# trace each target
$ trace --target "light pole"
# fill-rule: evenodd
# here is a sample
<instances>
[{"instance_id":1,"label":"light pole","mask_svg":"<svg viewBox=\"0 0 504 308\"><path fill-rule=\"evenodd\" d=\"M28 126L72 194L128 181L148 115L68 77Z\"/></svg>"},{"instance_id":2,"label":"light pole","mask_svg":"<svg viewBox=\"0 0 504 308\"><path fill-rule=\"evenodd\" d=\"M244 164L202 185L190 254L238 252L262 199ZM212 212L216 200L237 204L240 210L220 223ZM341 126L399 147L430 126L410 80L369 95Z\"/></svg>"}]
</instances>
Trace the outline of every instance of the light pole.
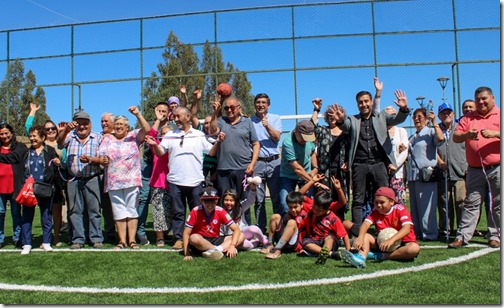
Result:
<instances>
[{"instance_id":1,"label":"light pole","mask_svg":"<svg viewBox=\"0 0 504 308\"><path fill-rule=\"evenodd\" d=\"M436 79L439 83L441 87L443 92L442 99L442 100L444 104L446 99L445 94L445 90L447 83L450 78L446 77L440 77Z\"/></svg>"},{"instance_id":2,"label":"light pole","mask_svg":"<svg viewBox=\"0 0 504 308\"><path fill-rule=\"evenodd\" d=\"M417 98L416 96L416 100L422 109L423 108L424 108L423 102L425 98L424 96L418 96Z\"/></svg>"}]
</instances>

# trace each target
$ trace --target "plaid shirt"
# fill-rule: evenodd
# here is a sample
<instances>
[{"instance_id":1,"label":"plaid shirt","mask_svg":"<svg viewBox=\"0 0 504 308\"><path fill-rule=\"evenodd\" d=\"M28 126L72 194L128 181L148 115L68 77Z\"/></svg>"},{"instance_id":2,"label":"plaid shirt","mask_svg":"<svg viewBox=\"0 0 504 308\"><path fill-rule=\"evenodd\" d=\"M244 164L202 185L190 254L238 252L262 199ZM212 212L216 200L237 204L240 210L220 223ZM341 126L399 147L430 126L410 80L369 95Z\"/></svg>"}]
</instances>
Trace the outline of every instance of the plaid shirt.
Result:
<instances>
[{"instance_id":1,"label":"plaid shirt","mask_svg":"<svg viewBox=\"0 0 504 308\"><path fill-rule=\"evenodd\" d=\"M79 138L74 130L67 135L64 144L67 150L66 166L71 176L80 177L90 177L101 173L100 165L96 165L89 163L84 163L80 162L79 157L83 155L89 155L90 157L94 157L98 156L98 149L102 139L102 135L97 133L91 132L86 141L82 145Z\"/></svg>"}]
</instances>

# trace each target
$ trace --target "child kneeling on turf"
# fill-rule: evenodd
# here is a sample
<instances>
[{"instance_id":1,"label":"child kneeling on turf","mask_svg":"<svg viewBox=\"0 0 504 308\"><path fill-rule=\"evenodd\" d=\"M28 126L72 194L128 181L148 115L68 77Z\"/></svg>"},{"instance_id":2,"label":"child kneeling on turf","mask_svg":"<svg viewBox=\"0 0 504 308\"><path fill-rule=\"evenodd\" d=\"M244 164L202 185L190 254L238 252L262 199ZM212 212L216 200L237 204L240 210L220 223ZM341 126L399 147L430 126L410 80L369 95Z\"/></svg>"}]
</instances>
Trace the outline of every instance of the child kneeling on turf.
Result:
<instances>
[{"instance_id":1,"label":"child kneeling on turf","mask_svg":"<svg viewBox=\"0 0 504 308\"><path fill-rule=\"evenodd\" d=\"M185 223L185 227L183 233L183 244L184 260L193 260L192 253L196 252L200 252L203 257L215 260L223 259L224 253L230 258L236 257L237 253L236 246L240 245L241 233L240 229L225 210L217 205L219 198L217 190L212 187L205 187L200 195L200 199L202 204L192 209ZM220 236L219 232L222 224L228 226L232 231L232 235L224 236Z\"/></svg>"},{"instance_id":2,"label":"child kneeling on turf","mask_svg":"<svg viewBox=\"0 0 504 308\"><path fill-rule=\"evenodd\" d=\"M353 248L358 249L358 254L353 254L350 252L343 252L343 257L345 261L359 268L365 267L365 263L366 257L377 260L394 259L411 259L417 256L420 251L420 247L416 240L410 213L404 205L396 203L396 198L395 193L390 187L381 187L376 192L374 198L374 207L370 215L366 217L359 229L359 235L353 243ZM386 228L393 228L399 231L396 234L378 246L377 238L366 232L375 223L377 235L382 230ZM392 245L398 240L402 240L401 246L392 252L387 252ZM372 253L369 249L380 249L379 253Z\"/></svg>"},{"instance_id":3,"label":"child kneeling on turf","mask_svg":"<svg viewBox=\"0 0 504 308\"><path fill-rule=\"evenodd\" d=\"M330 210L330 206L333 201L329 191L323 190L317 193L314 197L314 203L312 209L299 225L299 240L302 246L304 253L308 255L318 256L317 264L324 264L328 257L336 257L339 246L344 245L347 251L351 249L350 242L347 232L340 219Z\"/></svg>"}]
</instances>

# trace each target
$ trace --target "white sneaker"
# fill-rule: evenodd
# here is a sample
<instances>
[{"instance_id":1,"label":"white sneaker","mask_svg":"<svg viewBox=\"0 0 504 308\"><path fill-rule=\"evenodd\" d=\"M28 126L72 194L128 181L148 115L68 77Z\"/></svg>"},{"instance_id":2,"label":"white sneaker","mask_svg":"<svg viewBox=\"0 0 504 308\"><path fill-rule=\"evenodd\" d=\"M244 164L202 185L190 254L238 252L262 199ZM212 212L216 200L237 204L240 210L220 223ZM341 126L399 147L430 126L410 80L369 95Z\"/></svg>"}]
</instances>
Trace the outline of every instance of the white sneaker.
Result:
<instances>
[{"instance_id":1,"label":"white sneaker","mask_svg":"<svg viewBox=\"0 0 504 308\"><path fill-rule=\"evenodd\" d=\"M214 249L211 250L203 251L202 255L205 259L206 258L214 260L218 260L222 259L224 255L221 251Z\"/></svg>"},{"instance_id":2,"label":"white sneaker","mask_svg":"<svg viewBox=\"0 0 504 308\"><path fill-rule=\"evenodd\" d=\"M32 246L30 245L25 245L21 248L23 248L21 252L21 255L26 255L30 253Z\"/></svg>"},{"instance_id":3,"label":"white sneaker","mask_svg":"<svg viewBox=\"0 0 504 308\"><path fill-rule=\"evenodd\" d=\"M49 243L44 243L43 242L42 247L44 250L44 251L48 252L53 251L53 249Z\"/></svg>"}]
</instances>

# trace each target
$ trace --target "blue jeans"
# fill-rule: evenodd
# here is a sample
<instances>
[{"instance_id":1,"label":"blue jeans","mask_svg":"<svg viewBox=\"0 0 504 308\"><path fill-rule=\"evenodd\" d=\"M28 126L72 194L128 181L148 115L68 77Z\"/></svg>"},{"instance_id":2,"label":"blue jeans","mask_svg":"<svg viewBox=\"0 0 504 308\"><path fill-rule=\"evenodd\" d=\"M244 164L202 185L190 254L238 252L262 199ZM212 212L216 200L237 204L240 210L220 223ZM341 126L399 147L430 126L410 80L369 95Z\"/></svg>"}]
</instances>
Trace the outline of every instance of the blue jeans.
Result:
<instances>
[{"instance_id":1,"label":"blue jeans","mask_svg":"<svg viewBox=\"0 0 504 308\"><path fill-rule=\"evenodd\" d=\"M13 235L12 238L13 242L19 241L21 233L21 207L14 199L16 197L11 194L0 194L0 244L4 244L5 240L4 228L5 224L6 208L7 201L10 201L13 231Z\"/></svg>"},{"instance_id":2,"label":"blue jeans","mask_svg":"<svg viewBox=\"0 0 504 308\"><path fill-rule=\"evenodd\" d=\"M84 244L86 240L84 221L84 213L87 211L89 228L89 237L92 243L103 242L103 236L101 228L100 199L101 195L100 190L99 179L98 175L93 177L85 179L78 179L68 182L67 187L68 192L70 220L73 228L72 243Z\"/></svg>"},{"instance_id":3,"label":"blue jeans","mask_svg":"<svg viewBox=\"0 0 504 308\"><path fill-rule=\"evenodd\" d=\"M148 206L150 202L151 195L150 192L151 190L149 184L152 172L153 166L151 163L145 163L145 161L142 165L142 186L140 190L140 198L139 205L137 209L138 215L139 215L138 220L137 235L140 237L146 237L146 231L145 227L148 214Z\"/></svg>"},{"instance_id":4,"label":"blue jeans","mask_svg":"<svg viewBox=\"0 0 504 308\"><path fill-rule=\"evenodd\" d=\"M22 208L23 215L22 216L22 245L31 245L32 241L32 226L36 208L39 207L41 215L41 224L43 233L42 238L42 243L51 243L52 239L52 197L50 198L37 198L38 202L38 206L34 207L30 207L24 206Z\"/></svg>"},{"instance_id":5,"label":"blue jeans","mask_svg":"<svg viewBox=\"0 0 504 308\"><path fill-rule=\"evenodd\" d=\"M280 188L280 158L269 162L257 160L254 170L254 176L259 176L262 180L262 184L257 187L257 191L256 200L254 208L256 220L256 224L264 234L266 232L267 219L265 205L265 197L266 185L267 185L272 203L274 213L280 213L282 206L280 202L279 192Z\"/></svg>"},{"instance_id":6,"label":"blue jeans","mask_svg":"<svg viewBox=\"0 0 504 308\"><path fill-rule=\"evenodd\" d=\"M281 212L277 213L282 217L288 212L288 206L286 200L286 198L289 192L295 191L296 187L302 188L301 187L306 183L302 180L298 179L292 179L284 177L280 177L280 192L279 194L281 207L280 210ZM311 197L312 196L314 191L314 187L311 187L309 191L308 191L306 195Z\"/></svg>"},{"instance_id":7,"label":"blue jeans","mask_svg":"<svg viewBox=\"0 0 504 308\"><path fill-rule=\"evenodd\" d=\"M188 204L190 210L199 205L200 201L199 196L203 187L203 183L195 187L181 186L170 183L169 186L169 195L172 201L172 209L173 213L172 224L173 234L176 240L182 240L182 235L184 227L185 222L186 204Z\"/></svg>"}]
</instances>

